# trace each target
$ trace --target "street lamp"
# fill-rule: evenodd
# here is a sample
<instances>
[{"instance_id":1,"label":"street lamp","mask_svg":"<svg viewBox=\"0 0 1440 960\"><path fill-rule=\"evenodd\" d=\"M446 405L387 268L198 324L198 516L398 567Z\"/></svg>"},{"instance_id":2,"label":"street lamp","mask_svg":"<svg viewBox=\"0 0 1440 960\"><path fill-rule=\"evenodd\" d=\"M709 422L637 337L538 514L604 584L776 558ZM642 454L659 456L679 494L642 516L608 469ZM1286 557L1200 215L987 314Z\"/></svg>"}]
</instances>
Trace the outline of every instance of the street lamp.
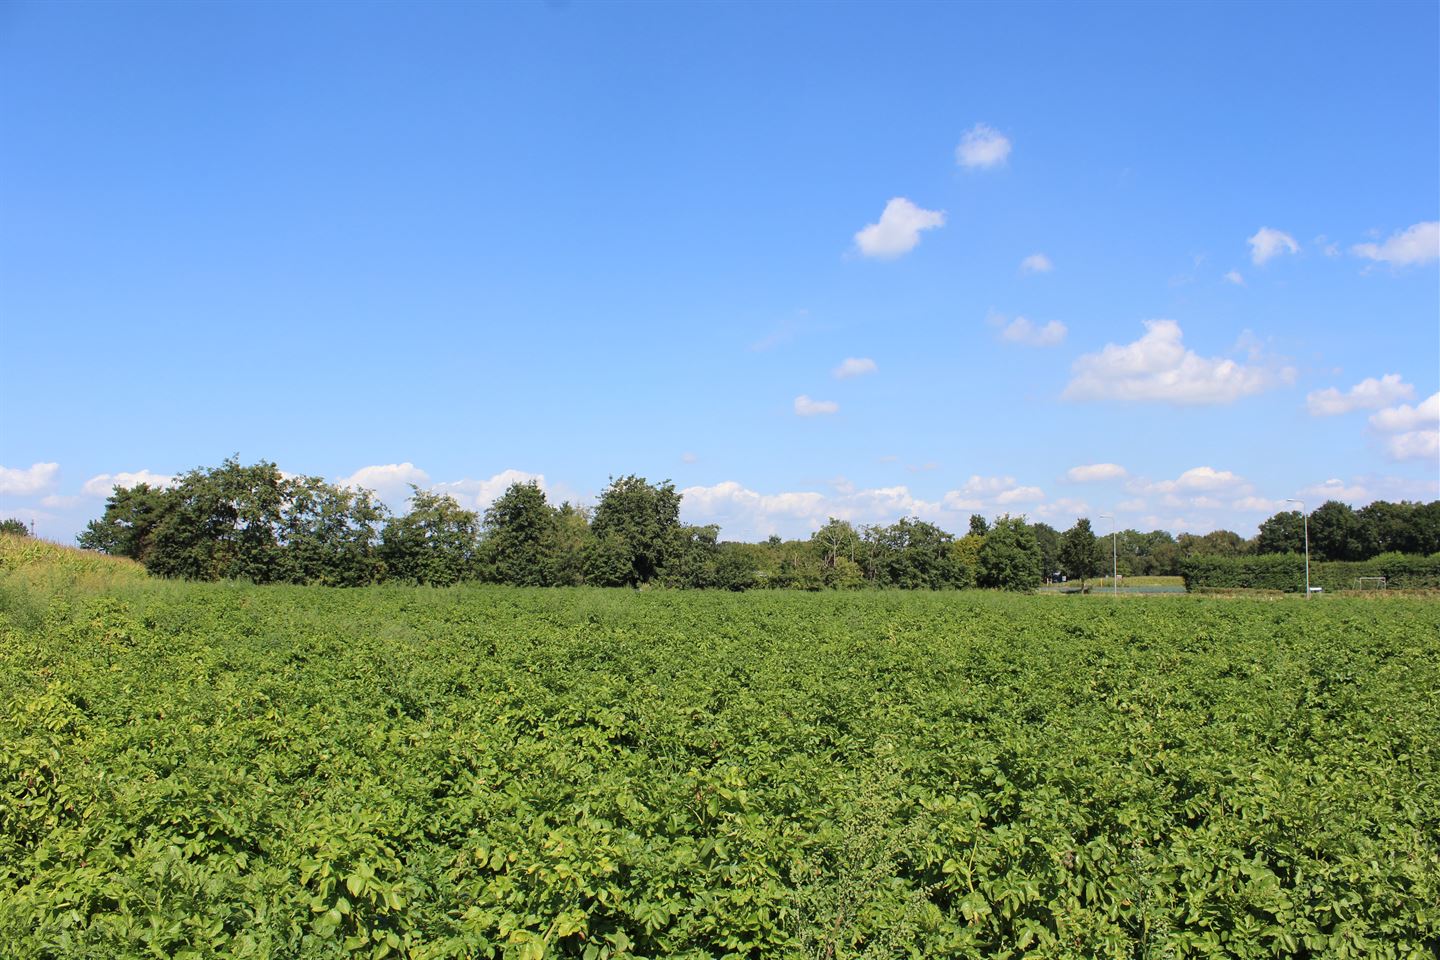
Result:
<instances>
[{"instance_id":1,"label":"street lamp","mask_svg":"<svg viewBox=\"0 0 1440 960\"><path fill-rule=\"evenodd\" d=\"M1116 518L1112 515L1100 515L1100 519L1112 519L1112 596L1118 597L1118 551L1116 537Z\"/></svg>"},{"instance_id":2,"label":"street lamp","mask_svg":"<svg viewBox=\"0 0 1440 960\"><path fill-rule=\"evenodd\" d=\"M1308 516L1305 511L1305 505L1303 500L1287 498L1285 502L1294 502L1299 504L1302 515L1303 528L1304 532L1305 564L1306 575L1305 580L1305 596L1307 600L1311 598L1310 585L1310 559L1308 541Z\"/></svg>"}]
</instances>

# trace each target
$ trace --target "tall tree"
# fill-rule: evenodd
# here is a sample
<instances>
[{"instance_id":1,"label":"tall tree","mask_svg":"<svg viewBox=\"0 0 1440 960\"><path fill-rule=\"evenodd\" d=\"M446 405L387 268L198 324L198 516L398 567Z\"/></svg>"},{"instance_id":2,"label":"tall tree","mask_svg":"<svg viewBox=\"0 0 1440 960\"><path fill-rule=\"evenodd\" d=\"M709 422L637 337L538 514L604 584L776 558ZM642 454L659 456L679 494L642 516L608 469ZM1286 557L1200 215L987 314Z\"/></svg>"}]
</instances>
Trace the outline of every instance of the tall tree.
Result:
<instances>
[{"instance_id":1,"label":"tall tree","mask_svg":"<svg viewBox=\"0 0 1440 960\"><path fill-rule=\"evenodd\" d=\"M1362 558L1363 547L1360 538L1360 523L1354 510L1348 505L1338 501L1331 500L1324 503L1309 515L1309 536L1312 550L1317 560L1358 560Z\"/></svg>"},{"instance_id":2,"label":"tall tree","mask_svg":"<svg viewBox=\"0 0 1440 960\"><path fill-rule=\"evenodd\" d=\"M451 496L433 494L411 485L410 511L386 524L381 539L381 555L392 578L430 585L443 586L477 578L479 574L479 548L480 518L475 512L464 509Z\"/></svg>"},{"instance_id":3,"label":"tall tree","mask_svg":"<svg viewBox=\"0 0 1440 960\"><path fill-rule=\"evenodd\" d=\"M1080 518L1073 527L1066 531L1062 538L1060 548L1060 564L1067 577L1081 580L1082 591L1086 588L1088 579L1094 577L1101 568L1101 557L1098 542L1088 518Z\"/></svg>"},{"instance_id":4,"label":"tall tree","mask_svg":"<svg viewBox=\"0 0 1440 960\"><path fill-rule=\"evenodd\" d=\"M619 542L629 558L630 571L625 580L630 585L648 583L660 573L676 543L675 534L679 527L680 495L669 480L653 485L640 476L629 475L613 479L601 495L595 510L591 528L598 539Z\"/></svg>"},{"instance_id":5,"label":"tall tree","mask_svg":"<svg viewBox=\"0 0 1440 960\"><path fill-rule=\"evenodd\" d=\"M380 532L388 512L369 490L357 490L331 485L319 478L302 476L285 479L280 530L282 573L275 579L332 586L361 586L377 582L384 577L385 567L380 555Z\"/></svg>"},{"instance_id":6,"label":"tall tree","mask_svg":"<svg viewBox=\"0 0 1440 960\"><path fill-rule=\"evenodd\" d=\"M1061 535L1056 529L1042 522L1038 522L1031 527L1040 553L1042 577L1047 583L1061 570L1060 554L1061 548Z\"/></svg>"},{"instance_id":7,"label":"tall tree","mask_svg":"<svg viewBox=\"0 0 1440 960\"><path fill-rule=\"evenodd\" d=\"M1261 523L1256 540L1256 552L1262 554L1302 552L1304 535L1302 514L1293 510L1276 513Z\"/></svg>"},{"instance_id":8,"label":"tall tree","mask_svg":"<svg viewBox=\"0 0 1440 960\"><path fill-rule=\"evenodd\" d=\"M153 529L145 562L147 569L162 576L202 580L245 579L260 584L285 579L281 556L280 528L285 497L285 481L275 463L263 461L246 467L232 456L215 469L192 469L162 494L165 508Z\"/></svg>"},{"instance_id":9,"label":"tall tree","mask_svg":"<svg viewBox=\"0 0 1440 960\"><path fill-rule=\"evenodd\" d=\"M487 579L516 586L541 586L551 583L552 567L549 551L554 548L557 517L536 481L513 483L485 512L483 553Z\"/></svg>"},{"instance_id":10,"label":"tall tree","mask_svg":"<svg viewBox=\"0 0 1440 960\"><path fill-rule=\"evenodd\" d=\"M107 500L102 517L88 522L86 529L76 538L80 547L103 552L115 556L129 557L144 563L148 558L154 529L170 505L164 490L142 483L130 487L115 487Z\"/></svg>"},{"instance_id":11,"label":"tall tree","mask_svg":"<svg viewBox=\"0 0 1440 960\"><path fill-rule=\"evenodd\" d=\"M1014 591L1032 591L1041 584L1040 554L1033 533L1023 518L1006 516L998 518L985 538L979 554L980 570L978 581L981 586Z\"/></svg>"}]
</instances>

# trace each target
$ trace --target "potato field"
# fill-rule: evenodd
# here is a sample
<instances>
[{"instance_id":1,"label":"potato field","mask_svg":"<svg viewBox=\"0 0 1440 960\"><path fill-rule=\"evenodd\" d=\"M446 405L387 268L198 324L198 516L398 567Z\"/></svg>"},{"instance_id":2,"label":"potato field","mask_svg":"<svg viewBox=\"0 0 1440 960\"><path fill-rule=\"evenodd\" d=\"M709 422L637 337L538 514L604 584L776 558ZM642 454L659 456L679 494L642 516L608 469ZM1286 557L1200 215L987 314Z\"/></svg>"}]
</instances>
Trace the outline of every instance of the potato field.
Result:
<instances>
[{"instance_id":1,"label":"potato field","mask_svg":"<svg viewBox=\"0 0 1440 960\"><path fill-rule=\"evenodd\" d=\"M327 589L157 582L135 572L15 565L0 574L0 948L6 958L433 958L1436 957L1440 942L1440 604L1420 599L1241 600L1188 597L1077 598L969 593L730 593L488 587Z\"/></svg>"}]
</instances>

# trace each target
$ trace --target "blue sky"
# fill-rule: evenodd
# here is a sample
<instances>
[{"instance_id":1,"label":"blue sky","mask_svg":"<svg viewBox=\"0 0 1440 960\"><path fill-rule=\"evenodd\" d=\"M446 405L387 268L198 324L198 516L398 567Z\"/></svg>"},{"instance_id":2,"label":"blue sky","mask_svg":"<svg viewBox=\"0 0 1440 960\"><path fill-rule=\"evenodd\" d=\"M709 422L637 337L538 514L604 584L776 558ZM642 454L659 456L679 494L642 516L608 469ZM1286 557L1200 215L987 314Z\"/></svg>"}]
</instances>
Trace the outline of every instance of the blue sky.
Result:
<instances>
[{"instance_id":1,"label":"blue sky","mask_svg":"<svg viewBox=\"0 0 1440 960\"><path fill-rule=\"evenodd\" d=\"M111 483L162 478L230 456L374 487L399 507L407 481L446 490L478 508L516 476L541 476L553 497L592 499L612 474L637 473L685 489L685 519L722 524L723 536L803 535L829 515L882 523L912 513L961 531L969 514L1021 513L1065 528L1079 515L1118 514L1121 526L1250 532L1285 499L1432 499L1440 495L1440 80L1440 18L1436 4L1200 5L33 4L0 6L0 511L66 540L100 512Z\"/></svg>"}]
</instances>

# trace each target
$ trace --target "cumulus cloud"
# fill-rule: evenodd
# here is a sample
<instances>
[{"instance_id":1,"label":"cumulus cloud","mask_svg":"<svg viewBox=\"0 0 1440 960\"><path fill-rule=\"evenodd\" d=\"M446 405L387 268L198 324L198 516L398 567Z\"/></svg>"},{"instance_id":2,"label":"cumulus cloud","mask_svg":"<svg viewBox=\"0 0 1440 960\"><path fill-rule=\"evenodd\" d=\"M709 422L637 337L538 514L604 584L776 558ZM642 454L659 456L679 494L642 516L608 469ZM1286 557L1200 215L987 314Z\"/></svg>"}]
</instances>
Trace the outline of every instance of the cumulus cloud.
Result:
<instances>
[{"instance_id":1,"label":"cumulus cloud","mask_svg":"<svg viewBox=\"0 0 1440 960\"><path fill-rule=\"evenodd\" d=\"M798 416L807 417L821 415L829 415L838 412L839 406L837 402L831 401L813 400L807 395L801 394L794 399L794 411Z\"/></svg>"},{"instance_id":2,"label":"cumulus cloud","mask_svg":"<svg viewBox=\"0 0 1440 960\"><path fill-rule=\"evenodd\" d=\"M902 517L913 516L930 521L953 533L962 533L969 514L976 511L1013 512L1017 504L1031 507L1043 499L1043 492L1035 487L1017 485L1012 477L972 477L962 489L949 491L936 500L924 499L903 485L875 488L858 488L839 478L826 493L816 490L761 493L734 481L682 489L681 515L687 523L719 523L726 538L755 539L778 533L788 536L805 536L832 517L856 523L890 523Z\"/></svg>"},{"instance_id":3,"label":"cumulus cloud","mask_svg":"<svg viewBox=\"0 0 1440 960\"><path fill-rule=\"evenodd\" d=\"M1307 394L1307 408L1312 416L1334 416L1362 409L1377 409L1414 397L1414 386L1403 381L1400 374L1387 374L1379 378L1366 378L1344 393L1333 387Z\"/></svg>"},{"instance_id":4,"label":"cumulus cloud","mask_svg":"<svg viewBox=\"0 0 1440 960\"><path fill-rule=\"evenodd\" d=\"M0 466L0 495L23 496L32 496L43 493L53 488L58 479L59 469L58 463L34 463L28 468L14 468Z\"/></svg>"},{"instance_id":5,"label":"cumulus cloud","mask_svg":"<svg viewBox=\"0 0 1440 960\"><path fill-rule=\"evenodd\" d=\"M1007 322L1005 317L992 314L990 321L993 325L1001 325L1000 338L1008 342L1037 347L1045 347L1058 345L1063 341L1067 333L1066 325L1058 321L1050 321L1042 326L1023 316L1018 316Z\"/></svg>"},{"instance_id":6,"label":"cumulus cloud","mask_svg":"<svg viewBox=\"0 0 1440 960\"><path fill-rule=\"evenodd\" d=\"M1246 365L1224 357L1204 358L1184 347L1182 329L1174 320L1145 321L1146 333L1139 339L1126 345L1108 344L1099 352L1080 356L1073 364L1073 376L1063 395L1070 400L1160 401L1180 405L1224 404L1294 380L1294 368L1258 364Z\"/></svg>"},{"instance_id":7,"label":"cumulus cloud","mask_svg":"<svg viewBox=\"0 0 1440 960\"><path fill-rule=\"evenodd\" d=\"M1225 281L1235 285L1245 286L1245 281L1243 276L1236 270L1232 269L1225 274L1223 278Z\"/></svg>"},{"instance_id":8,"label":"cumulus cloud","mask_svg":"<svg viewBox=\"0 0 1440 960\"><path fill-rule=\"evenodd\" d=\"M467 479L436 483L430 489L435 493L449 495L467 509L484 510L513 484L534 482L549 493L544 475L513 469L507 469L485 479Z\"/></svg>"},{"instance_id":9,"label":"cumulus cloud","mask_svg":"<svg viewBox=\"0 0 1440 960\"><path fill-rule=\"evenodd\" d=\"M1262 227L1247 241L1253 250L1251 256L1254 264L1261 265L1279 255L1297 253L1300 247L1291 235L1269 227Z\"/></svg>"},{"instance_id":10,"label":"cumulus cloud","mask_svg":"<svg viewBox=\"0 0 1440 960\"><path fill-rule=\"evenodd\" d=\"M1380 410L1369 418L1370 425L1376 430L1387 435L1382 442L1388 456L1395 460L1409 460L1413 459L1434 461L1440 458L1440 391L1415 406L1402 404Z\"/></svg>"},{"instance_id":11,"label":"cumulus cloud","mask_svg":"<svg viewBox=\"0 0 1440 960\"><path fill-rule=\"evenodd\" d=\"M1041 488L1034 486L1022 486L999 492L994 499L996 504L1006 506L1014 504L1036 502L1044 499L1044 493Z\"/></svg>"},{"instance_id":12,"label":"cumulus cloud","mask_svg":"<svg viewBox=\"0 0 1440 960\"><path fill-rule=\"evenodd\" d=\"M1351 504L1364 503L1373 499L1373 494L1366 486L1359 482L1346 483L1338 478L1331 478L1320 484L1312 485L1299 492L1308 501L1307 508L1324 501L1337 500ZM1295 509L1282 506L1275 509Z\"/></svg>"},{"instance_id":13,"label":"cumulus cloud","mask_svg":"<svg viewBox=\"0 0 1440 960\"><path fill-rule=\"evenodd\" d=\"M117 487L127 489L137 486L143 483L153 488L165 488L171 486L175 480L174 476L157 474L145 469L134 472L121 472L113 474L101 474L91 478L82 487L82 492L88 496L99 497L109 497Z\"/></svg>"},{"instance_id":14,"label":"cumulus cloud","mask_svg":"<svg viewBox=\"0 0 1440 960\"><path fill-rule=\"evenodd\" d=\"M992 127L983 123L978 123L965 133L956 149L956 159L958 164L968 169L986 169L1004 165L1012 149L1011 141L1004 135Z\"/></svg>"},{"instance_id":15,"label":"cumulus cloud","mask_svg":"<svg viewBox=\"0 0 1440 960\"><path fill-rule=\"evenodd\" d=\"M855 245L863 256L881 259L894 259L907 253L919 243L921 232L943 226L946 219L945 212L925 210L903 197L895 197L887 203L878 222L866 226L854 235Z\"/></svg>"},{"instance_id":16,"label":"cumulus cloud","mask_svg":"<svg viewBox=\"0 0 1440 960\"><path fill-rule=\"evenodd\" d=\"M1117 464L1109 463L1100 463L1072 467L1066 472L1066 477L1069 481L1078 483L1095 482L1123 478L1128 474L1125 468Z\"/></svg>"},{"instance_id":17,"label":"cumulus cloud","mask_svg":"<svg viewBox=\"0 0 1440 960\"><path fill-rule=\"evenodd\" d=\"M833 376L838 379L845 379L875 372L877 368L875 361L869 358L852 358L845 358L833 371Z\"/></svg>"},{"instance_id":18,"label":"cumulus cloud","mask_svg":"<svg viewBox=\"0 0 1440 960\"><path fill-rule=\"evenodd\" d=\"M1213 491L1231 489L1247 484L1243 478L1229 470L1218 470L1209 466L1199 466L1185 471L1175 481L1164 481L1156 485L1156 489L1164 491Z\"/></svg>"},{"instance_id":19,"label":"cumulus cloud","mask_svg":"<svg viewBox=\"0 0 1440 960\"><path fill-rule=\"evenodd\" d=\"M1383 243L1362 243L1352 247L1352 253L1363 258L1399 266L1419 264L1440 258L1440 221L1419 222L1402 231L1394 233Z\"/></svg>"},{"instance_id":20,"label":"cumulus cloud","mask_svg":"<svg viewBox=\"0 0 1440 960\"><path fill-rule=\"evenodd\" d=\"M405 494L411 484L424 488L429 482L429 475L409 461L401 464L374 465L362 467L353 474L337 481L340 486L370 490L383 498L387 498Z\"/></svg>"},{"instance_id":21,"label":"cumulus cloud","mask_svg":"<svg viewBox=\"0 0 1440 960\"><path fill-rule=\"evenodd\" d=\"M1020 272L1023 274L1046 273L1053 271L1053 262L1043 253L1037 252L1024 258L1020 265Z\"/></svg>"},{"instance_id":22,"label":"cumulus cloud","mask_svg":"<svg viewBox=\"0 0 1440 960\"><path fill-rule=\"evenodd\" d=\"M1235 499L1231 504L1233 509L1249 513L1260 513L1268 516L1285 508L1285 501L1266 498L1252 495Z\"/></svg>"}]
</instances>

